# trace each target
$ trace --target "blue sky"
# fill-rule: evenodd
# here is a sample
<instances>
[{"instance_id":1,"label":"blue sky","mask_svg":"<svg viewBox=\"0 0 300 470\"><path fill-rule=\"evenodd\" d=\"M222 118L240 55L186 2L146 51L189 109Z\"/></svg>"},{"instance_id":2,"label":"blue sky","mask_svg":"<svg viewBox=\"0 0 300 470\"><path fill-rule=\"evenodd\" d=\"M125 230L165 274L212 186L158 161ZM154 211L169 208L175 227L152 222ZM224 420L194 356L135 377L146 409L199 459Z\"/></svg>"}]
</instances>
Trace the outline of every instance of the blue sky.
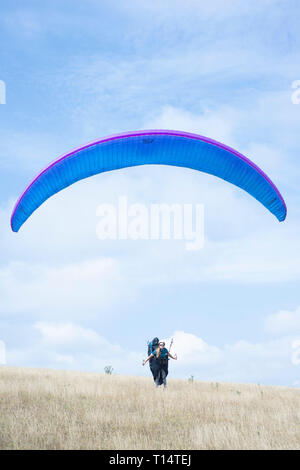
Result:
<instances>
[{"instance_id":1,"label":"blue sky","mask_svg":"<svg viewBox=\"0 0 300 470\"><path fill-rule=\"evenodd\" d=\"M248 382L300 386L299 367L292 360L295 342L300 339L299 142L300 106L292 103L292 83L300 78L299 2L268 0L257 2L229 0L197 1L77 1L25 2L9 0L1 3L0 28L0 79L6 83L6 105L0 105L0 337L6 344L8 365L31 366L101 371L110 362L118 373L143 375L149 372L140 366L147 340L154 336L173 338L180 361L172 364L172 376L187 377L191 374L202 380ZM281 224L251 197L229 184L207 175L185 169L162 167L129 168L123 171L103 174L81 182L55 196L33 215L18 234L10 232L9 217L15 200L34 175L51 161L72 148L112 133L146 128L163 128L190 131L211 137L235 148L257 163L276 182L288 205L288 219ZM131 202L203 203L205 207L205 247L199 252L187 252L182 241L99 241L96 236L96 208L102 202L115 203L119 195L126 195Z\"/></svg>"}]
</instances>

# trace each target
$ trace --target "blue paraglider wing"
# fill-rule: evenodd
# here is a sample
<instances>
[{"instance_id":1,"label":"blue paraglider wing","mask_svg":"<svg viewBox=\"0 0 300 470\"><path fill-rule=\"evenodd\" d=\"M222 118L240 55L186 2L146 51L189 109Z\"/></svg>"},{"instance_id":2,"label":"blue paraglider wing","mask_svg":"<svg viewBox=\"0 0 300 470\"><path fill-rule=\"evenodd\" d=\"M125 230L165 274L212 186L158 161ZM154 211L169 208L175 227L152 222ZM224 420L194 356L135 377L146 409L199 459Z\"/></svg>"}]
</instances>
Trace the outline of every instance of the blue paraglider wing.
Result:
<instances>
[{"instance_id":1,"label":"blue paraglider wing","mask_svg":"<svg viewBox=\"0 0 300 470\"><path fill-rule=\"evenodd\" d=\"M40 173L29 185L19 199L14 209L11 219L11 227L14 232L18 232L20 228L29 217L43 202L56 193L77 181L102 172L133 166L151 164L170 165L189 168L214 175L243 189L259 201L281 222L285 219L287 210L284 200L275 185L260 168L240 153L229 147L211 139L195 134L177 131L163 130L146 130L116 135L94 142L72 151L56 160Z\"/></svg>"}]
</instances>

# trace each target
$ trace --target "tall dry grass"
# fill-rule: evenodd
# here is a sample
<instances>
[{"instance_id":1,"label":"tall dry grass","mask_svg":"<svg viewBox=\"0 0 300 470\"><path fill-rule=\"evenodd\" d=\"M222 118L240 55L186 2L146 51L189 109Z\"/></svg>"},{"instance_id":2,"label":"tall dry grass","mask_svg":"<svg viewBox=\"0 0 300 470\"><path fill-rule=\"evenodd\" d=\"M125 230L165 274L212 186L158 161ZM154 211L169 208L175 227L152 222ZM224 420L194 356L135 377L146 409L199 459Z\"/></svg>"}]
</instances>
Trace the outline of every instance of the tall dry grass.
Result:
<instances>
[{"instance_id":1,"label":"tall dry grass","mask_svg":"<svg viewBox=\"0 0 300 470\"><path fill-rule=\"evenodd\" d=\"M169 380L168 390L155 390L151 379L83 373L0 367L0 449L213 449L300 449L300 390L296 389L250 385L222 384Z\"/></svg>"}]
</instances>

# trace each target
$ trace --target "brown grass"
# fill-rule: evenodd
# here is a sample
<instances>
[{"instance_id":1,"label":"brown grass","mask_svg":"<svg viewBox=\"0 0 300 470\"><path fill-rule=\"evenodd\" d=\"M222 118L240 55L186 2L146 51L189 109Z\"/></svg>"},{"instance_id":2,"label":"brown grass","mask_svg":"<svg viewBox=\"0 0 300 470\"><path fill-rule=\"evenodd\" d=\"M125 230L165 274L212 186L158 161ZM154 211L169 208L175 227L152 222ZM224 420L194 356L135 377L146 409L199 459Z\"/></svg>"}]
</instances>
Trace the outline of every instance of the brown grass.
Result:
<instances>
[{"instance_id":1,"label":"brown grass","mask_svg":"<svg viewBox=\"0 0 300 470\"><path fill-rule=\"evenodd\" d=\"M46 370L0 367L0 449L186 449L300 449L300 394L299 389L253 385L221 384L169 380L168 390L155 390L151 379L132 377Z\"/></svg>"}]
</instances>

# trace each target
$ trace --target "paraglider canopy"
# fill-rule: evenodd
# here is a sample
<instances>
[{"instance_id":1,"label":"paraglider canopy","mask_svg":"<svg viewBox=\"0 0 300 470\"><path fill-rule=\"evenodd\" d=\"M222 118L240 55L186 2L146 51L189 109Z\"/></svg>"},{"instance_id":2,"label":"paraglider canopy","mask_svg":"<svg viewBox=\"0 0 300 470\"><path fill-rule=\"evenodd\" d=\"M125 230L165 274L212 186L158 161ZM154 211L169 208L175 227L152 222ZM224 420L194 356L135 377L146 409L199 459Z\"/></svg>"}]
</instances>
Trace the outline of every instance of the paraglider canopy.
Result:
<instances>
[{"instance_id":1,"label":"paraglider canopy","mask_svg":"<svg viewBox=\"0 0 300 470\"><path fill-rule=\"evenodd\" d=\"M54 194L80 180L102 172L128 167L149 164L170 165L189 168L214 175L243 189L255 198L281 221L285 220L287 211L285 203L279 191L267 175L255 164L237 151L212 139L195 134L180 131L162 130L142 130L144 131L129 132L107 137L78 148L60 157L38 174L25 190L17 202L11 217L11 227L14 232L18 232L21 226L40 205Z\"/></svg>"}]
</instances>

